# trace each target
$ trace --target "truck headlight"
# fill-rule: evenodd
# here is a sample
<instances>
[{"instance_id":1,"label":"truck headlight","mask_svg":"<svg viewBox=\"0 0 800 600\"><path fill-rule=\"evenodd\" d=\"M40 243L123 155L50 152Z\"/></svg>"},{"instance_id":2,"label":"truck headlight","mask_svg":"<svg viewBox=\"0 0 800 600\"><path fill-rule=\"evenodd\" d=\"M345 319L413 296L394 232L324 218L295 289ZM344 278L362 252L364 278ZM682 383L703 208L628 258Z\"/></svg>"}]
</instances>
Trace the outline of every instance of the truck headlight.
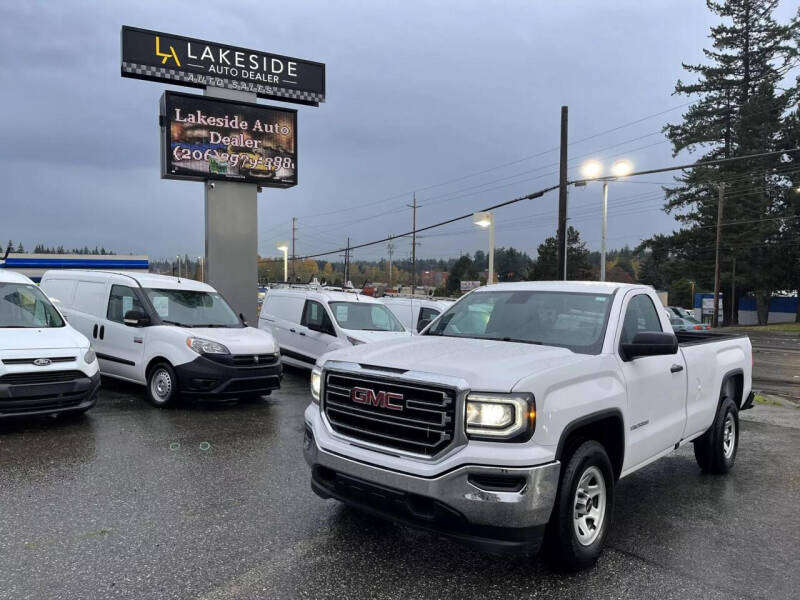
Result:
<instances>
[{"instance_id":1,"label":"truck headlight","mask_svg":"<svg viewBox=\"0 0 800 600\"><path fill-rule=\"evenodd\" d=\"M190 337L185 341L188 347L199 354L230 354L229 349L224 345L214 341L201 338Z\"/></svg>"},{"instance_id":2,"label":"truck headlight","mask_svg":"<svg viewBox=\"0 0 800 600\"><path fill-rule=\"evenodd\" d=\"M90 347L89 347L83 357L85 363L90 364L96 361L96 354L94 350Z\"/></svg>"},{"instance_id":3,"label":"truck headlight","mask_svg":"<svg viewBox=\"0 0 800 600\"><path fill-rule=\"evenodd\" d=\"M535 425L535 401L532 395L523 393L509 394L470 393L467 397L465 422L467 435L472 439L525 441L532 435Z\"/></svg>"},{"instance_id":4,"label":"truck headlight","mask_svg":"<svg viewBox=\"0 0 800 600\"><path fill-rule=\"evenodd\" d=\"M318 367L314 367L311 372L310 385L311 392L312 398L315 403L319 404L320 400L321 387L322 375L322 371Z\"/></svg>"}]
</instances>

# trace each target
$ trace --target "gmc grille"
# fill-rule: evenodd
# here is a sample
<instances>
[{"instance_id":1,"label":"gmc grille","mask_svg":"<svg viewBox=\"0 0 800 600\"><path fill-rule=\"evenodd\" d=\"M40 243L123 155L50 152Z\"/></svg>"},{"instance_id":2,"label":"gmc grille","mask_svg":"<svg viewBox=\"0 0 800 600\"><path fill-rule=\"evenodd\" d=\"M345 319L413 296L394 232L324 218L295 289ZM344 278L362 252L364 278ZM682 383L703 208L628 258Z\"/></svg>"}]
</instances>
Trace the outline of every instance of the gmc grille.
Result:
<instances>
[{"instance_id":1,"label":"gmc grille","mask_svg":"<svg viewBox=\"0 0 800 600\"><path fill-rule=\"evenodd\" d=\"M332 372L326 375L323 409L333 430L342 435L389 448L413 453L428 457L436 455L453 441L455 429L456 394L454 389L421 384L382 380L377 378L348 375ZM388 394L392 395L394 408L379 401ZM355 395L361 402L353 402L353 388L359 388ZM402 400L397 400L397 395L402 396Z\"/></svg>"}]
</instances>

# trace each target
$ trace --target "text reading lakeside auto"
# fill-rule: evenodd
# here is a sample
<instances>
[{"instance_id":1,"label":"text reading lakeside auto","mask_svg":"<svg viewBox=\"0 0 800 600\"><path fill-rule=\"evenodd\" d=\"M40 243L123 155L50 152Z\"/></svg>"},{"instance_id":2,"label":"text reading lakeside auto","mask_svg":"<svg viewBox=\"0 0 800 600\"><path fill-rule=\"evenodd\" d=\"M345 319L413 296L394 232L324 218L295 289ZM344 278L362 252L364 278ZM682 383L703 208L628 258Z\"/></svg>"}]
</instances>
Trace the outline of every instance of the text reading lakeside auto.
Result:
<instances>
[{"instance_id":1,"label":"text reading lakeside auto","mask_svg":"<svg viewBox=\"0 0 800 600\"><path fill-rule=\"evenodd\" d=\"M385 305L372 297L356 293L313 288L276 288L268 290L259 316L259 327L272 333L280 345L282 359L289 365L311 368L319 357L334 349L378 341L409 337L411 334Z\"/></svg>"},{"instance_id":2,"label":"text reading lakeside auto","mask_svg":"<svg viewBox=\"0 0 800 600\"><path fill-rule=\"evenodd\" d=\"M45 273L41 282L41 290L56 301L71 324L89 338L97 353L101 374L145 385L148 401L159 407L169 405L181 394L196 397L238 397L266 395L280 386L281 368L279 350L272 335L246 325L216 290L206 283L161 275L103 271L53 270Z\"/></svg>"},{"instance_id":3,"label":"text reading lakeside auto","mask_svg":"<svg viewBox=\"0 0 800 600\"><path fill-rule=\"evenodd\" d=\"M546 536L556 557L568 568L582 568L595 562L609 533L617 481L690 441L701 470L723 474L733 467L738 445L738 411L751 406L751 347L748 337L707 332L674 332L652 287L599 282L529 282L491 285L465 295L418 336L341 349L319 358L311 376L312 401L305 413L304 455L312 470L312 489L323 498L333 498L385 517L498 549L536 551Z\"/></svg>"},{"instance_id":4,"label":"text reading lakeside auto","mask_svg":"<svg viewBox=\"0 0 800 600\"><path fill-rule=\"evenodd\" d=\"M95 404L100 384L97 359L88 339L68 324L60 313L36 285L26 276L0 268L0 418L13 416L58 413L83 413Z\"/></svg>"}]
</instances>

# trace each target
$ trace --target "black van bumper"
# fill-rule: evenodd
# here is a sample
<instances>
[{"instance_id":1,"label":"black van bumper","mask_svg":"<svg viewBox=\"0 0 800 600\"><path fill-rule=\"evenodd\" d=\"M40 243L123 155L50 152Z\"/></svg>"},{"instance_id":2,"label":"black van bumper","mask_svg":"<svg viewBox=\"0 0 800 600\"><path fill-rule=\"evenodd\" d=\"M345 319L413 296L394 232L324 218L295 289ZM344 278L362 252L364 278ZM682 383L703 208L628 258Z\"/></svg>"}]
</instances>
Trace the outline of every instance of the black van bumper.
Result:
<instances>
[{"instance_id":1,"label":"black van bumper","mask_svg":"<svg viewBox=\"0 0 800 600\"><path fill-rule=\"evenodd\" d=\"M282 367L279 355L258 355L259 359L255 360L256 355L240 356L234 355L200 356L192 361L174 367L179 383L181 393L191 396L228 398L244 396L267 395L274 389L279 389L282 375Z\"/></svg>"},{"instance_id":2,"label":"black van bumper","mask_svg":"<svg viewBox=\"0 0 800 600\"><path fill-rule=\"evenodd\" d=\"M79 371L70 371L59 377L51 377L54 381L41 381L46 372L31 374L28 380L23 373L9 374L0 378L0 419L10 417L39 415L86 411L96 403L100 387L100 373L89 376Z\"/></svg>"}]
</instances>

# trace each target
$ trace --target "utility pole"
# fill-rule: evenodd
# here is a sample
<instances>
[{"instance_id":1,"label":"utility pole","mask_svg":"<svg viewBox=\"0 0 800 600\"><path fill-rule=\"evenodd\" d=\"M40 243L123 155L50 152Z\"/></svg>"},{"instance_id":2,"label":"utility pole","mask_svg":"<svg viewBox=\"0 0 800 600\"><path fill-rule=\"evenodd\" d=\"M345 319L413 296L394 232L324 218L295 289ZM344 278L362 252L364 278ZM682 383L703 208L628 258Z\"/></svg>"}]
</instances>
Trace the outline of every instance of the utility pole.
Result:
<instances>
[{"instance_id":1,"label":"utility pole","mask_svg":"<svg viewBox=\"0 0 800 600\"><path fill-rule=\"evenodd\" d=\"M418 207L415 192L413 198L413 205L406 205L413 209L412 216L412 273L411 292L413 297L415 292L416 280L416 211Z\"/></svg>"},{"instance_id":2,"label":"utility pole","mask_svg":"<svg viewBox=\"0 0 800 600\"><path fill-rule=\"evenodd\" d=\"M736 258L734 254L732 258L731 283L731 295L729 323L733 325L738 325L738 308L736 305L737 301L736 296Z\"/></svg>"},{"instance_id":3,"label":"utility pole","mask_svg":"<svg viewBox=\"0 0 800 600\"><path fill-rule=\"evenodd\" d=\"M388 267L388 272L389 278L388 287L392 289L392 260L395 247L390 235L390 239L387 245L387 250L389 258Z\"/></svg>"},{"instance_id":4,"label":"utility pole","mask_svg":"<svg viewBox=\"0 0 800 600\"><path fill-rule=\"evenodd\" d=\"M559 187L558 222L558 230L557 239L558 243L557 254L557 277L563 280L567 280L567 151L568 129L568 106L561 106L560 156Z\"/></svg>"},{"instance_id":5,"label":"utility pole","mask_svg":"<svg viewBox=\"0 0 800 600\"><path fill-rule=\"evenodd\" d=\"M345 257L345 268L344 287L346 287L347 283L350 279L350 237L347 238L347 243Z\"/></svg>"},{"instance_id":6,"label":"utility pole","mask_svg":"<svg viewBox=\"0 0 800 600\"><path fill-rule=\"evenodd\" d=\"M293 283L295 280L295 252L296 230L296 217L292 217L292 253L291 272L292 276L291 278Z\"/></svg>"},{"instance_id":7,"label":"utility pole","mask_svg":"<svg viewBox=\"0 0 800 600\"><path fill-rule=\"evenodd\" d=\"M714 307L712 321L712 327L718 327L719 307L720 269L721 223L722 225L724 200L725 182L720 182L718 190L718 208L716 234L715 255L714 292Z\"/></svg>"}]
</instances>

